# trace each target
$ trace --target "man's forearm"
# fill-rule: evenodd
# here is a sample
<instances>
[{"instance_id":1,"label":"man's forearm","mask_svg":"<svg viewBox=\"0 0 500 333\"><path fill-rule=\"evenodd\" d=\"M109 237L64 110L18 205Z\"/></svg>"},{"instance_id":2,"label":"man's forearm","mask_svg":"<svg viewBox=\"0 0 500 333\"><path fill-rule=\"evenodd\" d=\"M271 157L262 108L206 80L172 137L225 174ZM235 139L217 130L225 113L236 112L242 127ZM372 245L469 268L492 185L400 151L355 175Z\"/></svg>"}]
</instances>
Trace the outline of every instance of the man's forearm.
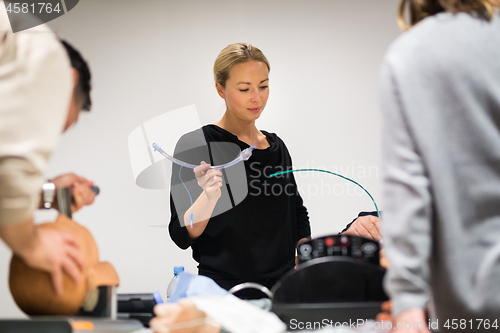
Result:
<instances>
[{"instance_id":1,"label":"man's forearm","mask_svg":"<svg viewBox=\"0 0 500 333\"><path fill-rule=\"evenodd\" d=\"M36 209L40 200L40 193L42 189L43 179L40 172L29 160L19 157L11 157L0 156L0 226L3 226L21 223L31 218L35 209Z\"/></svg>"},{"instance_id":2,"label":"man's forearm","mask_svg":"<svg viewBox=\"0 0 500 333\"><path fill-rule=\"evenodd\" d=\"M33 218L31 215L29 218L21 222L0 226L0 238L6 243L8 247L12 249L15 253L24 258L29 252L32 248L35 241L36 236L36 232L35 227L33 223Z\"/></svg>"}]
</instances>

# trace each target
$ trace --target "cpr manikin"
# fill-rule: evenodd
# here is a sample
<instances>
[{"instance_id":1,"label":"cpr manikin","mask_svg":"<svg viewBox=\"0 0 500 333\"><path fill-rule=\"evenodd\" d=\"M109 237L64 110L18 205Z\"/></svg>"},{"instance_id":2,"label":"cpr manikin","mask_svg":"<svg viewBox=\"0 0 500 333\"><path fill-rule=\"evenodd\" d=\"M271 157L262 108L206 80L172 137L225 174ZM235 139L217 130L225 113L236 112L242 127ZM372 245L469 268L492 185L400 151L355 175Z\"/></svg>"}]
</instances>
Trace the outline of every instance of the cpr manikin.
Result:
<instances>
[{"instance_id":1,"label":"cpr manikin","mask_svg":"<svg viewBox=\"0 0 500 333\"><path fill-rule=\"evenodd\" d=\"M13 255L10 266L9 284L12 295L20 309L29 315L75 315L83 305L90 312L97 303L98 295L97 286L119 286L119 278L113 266L107 262L99 262L98 255L98 249L94 239L89 231L63 214L60 214L55 222L51 222L38 225L37 228L50 228L65 232L74 234L77 238L78 243L85 259L85 266L82 272L82 278L77 285L66 273L63 278L64 289L62 294L58 295L54 291L49 273L31 268L17 255Z\"/></svg>"}]
</instances>

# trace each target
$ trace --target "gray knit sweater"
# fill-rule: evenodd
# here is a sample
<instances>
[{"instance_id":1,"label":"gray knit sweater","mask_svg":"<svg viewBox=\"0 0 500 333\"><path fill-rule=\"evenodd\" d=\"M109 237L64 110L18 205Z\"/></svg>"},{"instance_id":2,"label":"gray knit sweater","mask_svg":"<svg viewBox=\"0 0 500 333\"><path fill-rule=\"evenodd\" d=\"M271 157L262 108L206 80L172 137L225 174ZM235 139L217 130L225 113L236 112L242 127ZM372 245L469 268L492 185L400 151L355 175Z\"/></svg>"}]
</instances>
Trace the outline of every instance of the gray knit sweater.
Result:
<instances>
[{"instance_id":1,"label":"gray knit sweater","mask_svg":"<svg viewBox=\"0 0 500 333\"><path fill-rule=\"evenodd\" d=\"M383 155L385 174L383 231L387 254L392 265L386 277L385 286L393 301L394 314L413 307L425 307L432 292L441 327L447 319L496 318L500 326L500 67L500 19L499 14L491 21L468 14L441 13L427 18L400 36L391 46L386 55L381 74L381 107L384 119L383 142Z\"/></svg>"}]
</instances>

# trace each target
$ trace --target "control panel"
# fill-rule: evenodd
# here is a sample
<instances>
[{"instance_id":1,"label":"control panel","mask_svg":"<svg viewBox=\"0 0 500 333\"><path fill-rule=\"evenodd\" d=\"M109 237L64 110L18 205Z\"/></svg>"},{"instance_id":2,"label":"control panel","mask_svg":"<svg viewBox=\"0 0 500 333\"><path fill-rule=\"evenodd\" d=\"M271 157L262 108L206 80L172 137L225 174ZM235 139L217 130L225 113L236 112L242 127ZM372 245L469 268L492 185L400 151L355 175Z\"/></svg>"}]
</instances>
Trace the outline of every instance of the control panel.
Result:
<instances>
[{"instance_id":1,"label":"control panel","mask_svg":"<svg viewBox=\"0 0 500 333\"><path fill-rule=\"evenodd\" d=\"M351 235L333 235L313 239L300 245L298 252L299 265L309 260L322 257L335 256L341 256L350 257L362 261L379 265L379 256L380 246L378 242L367 238Z\"/></svg>"}]
</instances>

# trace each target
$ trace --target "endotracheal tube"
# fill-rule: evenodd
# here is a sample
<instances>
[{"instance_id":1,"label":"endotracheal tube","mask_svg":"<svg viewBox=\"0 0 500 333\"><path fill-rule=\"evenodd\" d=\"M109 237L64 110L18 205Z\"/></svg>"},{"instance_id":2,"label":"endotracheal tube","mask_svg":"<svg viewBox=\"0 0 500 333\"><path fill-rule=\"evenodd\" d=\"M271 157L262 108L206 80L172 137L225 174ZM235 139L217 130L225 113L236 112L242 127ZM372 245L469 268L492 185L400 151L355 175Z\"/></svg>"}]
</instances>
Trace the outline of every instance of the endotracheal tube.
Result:
<instances>
[{"instance_id":1,"label":"endotracheal tube","mask_svg":"<svg viewBox=\"0 0 500 333\"><path fill-rule=\"evenodd\" d=\"M188 193L191 205L191 212L190 216L189 221L190 228L193 228L193 218L194 220L193 211L193 203L192 198L188 189L184 183L181 176L181 171L183 167L185 167L193 169L199 166L181 161L165 152L158 143L154 142L152 146L156 152L157 151L166 158L173 162L181 167L179 171L179 178L184 187ZM230 167L242 161L247 161L251 157L252 153L256 146L252 144L251 146L241 151L239 155L233 160L227 163L215 166L210 166L209 170L212 169L221 170Z\"/></svg>"},{"instance_id":2,"label":"endotracheal tube","mask_svg":"<svg viewBox=\"0 0 500 333\"><path fill-rule=\"evenodd\" d=\"M241 151L239 155L233 160L227 163L215 166L210 166L209 170L210 169L215 169L219 170L227 168L236 164L241 161L247 161L251 157L252 153L256 146L252 144L251 146ZM193 169L199 166L181 161L165 152L158 143L154 142L152 145L155 151L158 151L162 155L174 163L179 165L185 167Z\"/></svg>"}]
</instances>

